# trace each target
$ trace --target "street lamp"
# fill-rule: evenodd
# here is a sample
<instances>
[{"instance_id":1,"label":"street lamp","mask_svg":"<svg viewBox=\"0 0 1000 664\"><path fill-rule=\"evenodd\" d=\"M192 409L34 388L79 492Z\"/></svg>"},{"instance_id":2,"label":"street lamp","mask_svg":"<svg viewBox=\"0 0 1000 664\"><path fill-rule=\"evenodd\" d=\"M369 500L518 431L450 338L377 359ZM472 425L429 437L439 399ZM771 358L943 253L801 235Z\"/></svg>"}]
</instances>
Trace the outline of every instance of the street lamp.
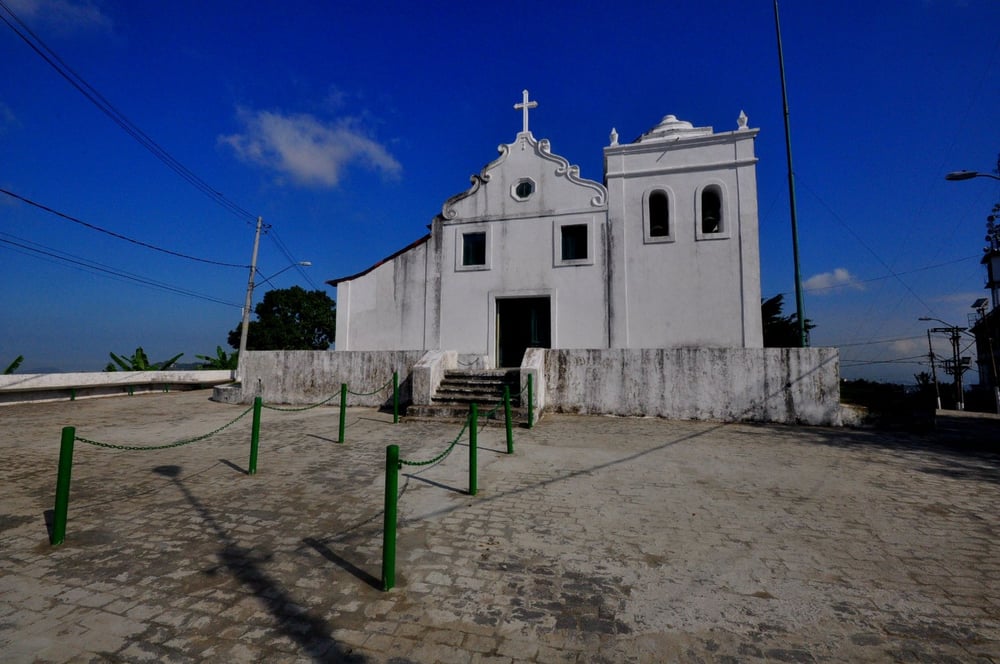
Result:
<instances>
[{"instance_id":1,"label":"street lamp","mask_svg":"<svg viewBox=\"0 0 1000 664\"><path fill-rule=\"evenodd\" d=\"M945 363L945 371L953 374L956 396L956 410L964 410L964 393L962 379L962 375L966 369L965 358L960 358L960 341L961 335L967 328L952 325L940 319L931 317L918 317L919 321L935 321L941 323L946 327L932 328L928 331L928 341L930 346L930 332L941 332L949 334L952 345L953 355L950 372L948 366L948 362ZM933 364L933 351L930 350L931 358Z\"/></svg>"},{"instance_id":2,"label":"street lamp","mask_svg":"<svg viewBox=\"0 0 1000 664\"><path fill-rule=\"evenodd\" d=\"M963 170L959 171L951 172L945 175L945 179L951 181L959 181L972 179L978 177L982 177L991 178L996 180L1000 180L1000 177L989 173L985 173L974 171Z\"/></svg>"},{"instance_id":3,"label":"street lamp","mask_svg":"<svg viewBox=\"0 0 1000 664\"><path fill-rule=\"evenodd\" d=\"M313 264L309 261L299 261L299 262L290 264L269 277L264 277L261 281L271 284L272 286L275 285L269 281L272 279L286 271L294 267L309 267Z\"/></svg>"}]
</instances>

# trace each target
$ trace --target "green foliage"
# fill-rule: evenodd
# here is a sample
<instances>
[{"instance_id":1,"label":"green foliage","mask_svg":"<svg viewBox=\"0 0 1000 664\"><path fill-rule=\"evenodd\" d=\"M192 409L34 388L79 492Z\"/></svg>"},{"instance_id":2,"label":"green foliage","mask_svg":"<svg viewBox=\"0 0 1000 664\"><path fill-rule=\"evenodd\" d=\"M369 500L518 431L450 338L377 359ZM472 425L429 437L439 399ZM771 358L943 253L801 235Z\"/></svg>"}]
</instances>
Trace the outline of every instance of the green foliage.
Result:
<instances>
[{"instance_id":1,"label":"green foliage","mask_svg":"<svg viewBox=\"0 0 1000 664\"><path fill-rule=\"evenodd\" d=\"M123 357L111 352L109 354L113 362L109 362L103 371L108 372L112 372L120 370L125 371L163 371L171 368L184 353L180 353L166 361L155 363L150 363L148 358L142 347L138 347L130 357Z\"/></svg>"},{"instance_id":2,"label":"green foliage","mask_svg":"<svg viewBox=\"0 0 1000 664\"><path fill-rule=\"evenodd\" d=\"M3 371L3 375L9 375L14 373L22 363L24 359L23 355L19 355L18 357L14 359L12 363Z\"/></svg>"},{"instance_id":3,"label":"green foliage","mask_svg":"<svg viewBox=\"0 0 1000 664\"><path fill-rule=\"evenodd\" d=\"M763 347L801 347L798 321L798 314L794 313L787 316L782 316L783 300L783 295L779 294L769 299L763 300L761 306L763 334ZM809 331L816 327L808 317L805 321L806 337L808 341Z\"/></svg>"},{"instance_id":4,"label":"green foliage","mask_svg":"<svg viewBox=\"0 0 1000 664\"><path fill-rule=\"evenodd\" d=\"M237 368L238 356L238 351L230 354L223 350L221 346L217 346L216 352L216 356L196 355L202 362L199 368L204 369L233 370Z\"/></svg>"},{"instance_id":5,"label":"green foliage","mask_svg":"<svg viewBox=\"0 0 1000 664\"><path fill-rule=\"evenodd\" d=\"M254 309L257 319L249 323L247 347L250 350L327 350L335 339L336 313L336 304L324 291L306 291L297 285L290 288L268 291ZM228 334L228 344L234 348L239 348L242 323Z\"/></svg>"}]
</instances>

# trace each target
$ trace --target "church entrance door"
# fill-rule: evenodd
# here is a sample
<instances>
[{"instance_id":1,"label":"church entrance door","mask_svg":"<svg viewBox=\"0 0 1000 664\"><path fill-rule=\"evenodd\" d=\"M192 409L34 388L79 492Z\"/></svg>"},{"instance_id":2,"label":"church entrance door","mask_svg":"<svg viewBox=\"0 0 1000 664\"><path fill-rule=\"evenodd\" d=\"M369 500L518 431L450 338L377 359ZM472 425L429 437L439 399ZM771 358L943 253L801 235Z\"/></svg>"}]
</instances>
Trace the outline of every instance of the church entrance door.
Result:
<instances>
[{"instance_id":1,"label":"church entrance door","mask_svg":"<svg viewBox=\"0 0 1000 664\"><path fill-rule=\"evenodd\" d=\"M497 325L497 366L505 368L519 367L526 349L530 347L550 348L551 342L550 297L532 297L530 298L500 298L496 299Z\"/></svg>"}]
</instances>

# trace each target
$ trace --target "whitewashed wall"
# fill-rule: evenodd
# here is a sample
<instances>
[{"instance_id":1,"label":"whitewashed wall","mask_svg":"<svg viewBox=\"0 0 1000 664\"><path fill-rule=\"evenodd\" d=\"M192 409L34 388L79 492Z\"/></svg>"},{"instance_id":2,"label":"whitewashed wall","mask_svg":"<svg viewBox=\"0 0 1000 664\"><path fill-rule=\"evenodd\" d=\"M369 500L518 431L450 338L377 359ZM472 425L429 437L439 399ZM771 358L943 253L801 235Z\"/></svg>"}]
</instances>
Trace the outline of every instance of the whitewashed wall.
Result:
<instances>
[{"instance_id":1,"label":"whitewashed wall","mask_svg":"<svg viewBox=\"0 0 1000 664\"><path fill-rule=\"evenodd\" d=\"M561 350L529 349L522 370L536 373L537 404L548 410L582 413L728 421L752 421L840 426L839 352L836 348L766 349L677 348L673 349L565 349ZM454 351L338 351L250 351L246 360L246 388L239 398L248 403L258 391L267 403L313 404L339 393L341 383L346 381L353 392L369 391L389 381L394 370L399 372L402 403L411 403L414 366L430 356L454 355ZM350 396L350 405L378 406L387 403L389 391L368 397Z\"/></svg>"},{"instance_id":2,"label":"whitewashed wall","mask_svg":"<svg viewBox=\"0 0 1000 664\"><path fill-rule=\"evenodd\" d=\"M548 410L583 413L727 421L755 421L840 426L839 352L836 348L764 349L675 348L671 349L546 350L546 395Z\"/></svg>"},{"instance_id":3,"label":"whitewashed wall","mask_svg":"<svg viewBox=\"0 0 1000 664\"><path fill-rule=\"evenodd\" d=\"M341 383L348 383L348 389L354 392L371 392L391 379L394 371L399 372L401 402L409 402L411 398L409 377L412 366L422 358L422 351L248 351L245 364L245 378L239 400L246 404L259 394L266 403L306 405L317 403L340 393ZM373 396L349 396L349 405L379 406L391 399L391 387ZM339 397L330 402L335 405L339 404Z\"/></svg>"}]
</instances>

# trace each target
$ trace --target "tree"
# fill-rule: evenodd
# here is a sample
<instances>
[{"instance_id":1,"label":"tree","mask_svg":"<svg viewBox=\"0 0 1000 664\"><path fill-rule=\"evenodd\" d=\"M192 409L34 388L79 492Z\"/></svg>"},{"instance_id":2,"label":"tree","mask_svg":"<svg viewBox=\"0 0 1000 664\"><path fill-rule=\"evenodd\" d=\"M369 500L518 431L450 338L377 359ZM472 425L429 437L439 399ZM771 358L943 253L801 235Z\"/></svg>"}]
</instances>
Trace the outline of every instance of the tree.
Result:
<instances>
[{"instance_id":1,"label":"tree","mask_svg":"<svg viewBox=\"0 0 1000 664\"><path fill-rule=\"evenodd\" d=\"M216 356L196 355L202 362L199 368L204 369L232 370L237 368L238 355L238 351L230 354L226 353L221 346L217 346L216 352Z\"/></svg>"},{"instance_id":2,"label":"tree","mask_svg":"<svg viewBox=\"0 0 1000 664\"><path fill-rule=\"evenodd\" d=\"M247 348L251 350L327 350L335 339L336 303L322 290L307 291L296 285L287 289L279 289L268 291L254 309L257 320L249 322ZM242 327L242 323L228 334L228 344L238 350Z\"/></svg>"},{"instance_id":3,"label":"tree","mask_svg":"<svg viewBox=\"0 0 1000 664\"><path fill-rule=\"evenodd\" d=\"M150 363L147 356L142 347L138 347L130 357L119 356L112 352L109 354L113 362L109 362L103 371L108 372L114 372L119 370L126 371L164 371L172 367L184 353L180 353L166 361L155 363Z\"/></svg>"},{"instance_id":4,"label":"tree","mask_svg":"<svg viewBox=\"0 0 1000 664\"><path fill-rule=\"evenodd\" d=\"M763 300L761 305L764 347L799 347L801 343L798 322L798 314L794 313L787 316L782 316L783 300L783 295L779 294L769 299ZM809 331L816 327L807 317L805 324L807 339Z\"/></svg>"}]
</instances>

